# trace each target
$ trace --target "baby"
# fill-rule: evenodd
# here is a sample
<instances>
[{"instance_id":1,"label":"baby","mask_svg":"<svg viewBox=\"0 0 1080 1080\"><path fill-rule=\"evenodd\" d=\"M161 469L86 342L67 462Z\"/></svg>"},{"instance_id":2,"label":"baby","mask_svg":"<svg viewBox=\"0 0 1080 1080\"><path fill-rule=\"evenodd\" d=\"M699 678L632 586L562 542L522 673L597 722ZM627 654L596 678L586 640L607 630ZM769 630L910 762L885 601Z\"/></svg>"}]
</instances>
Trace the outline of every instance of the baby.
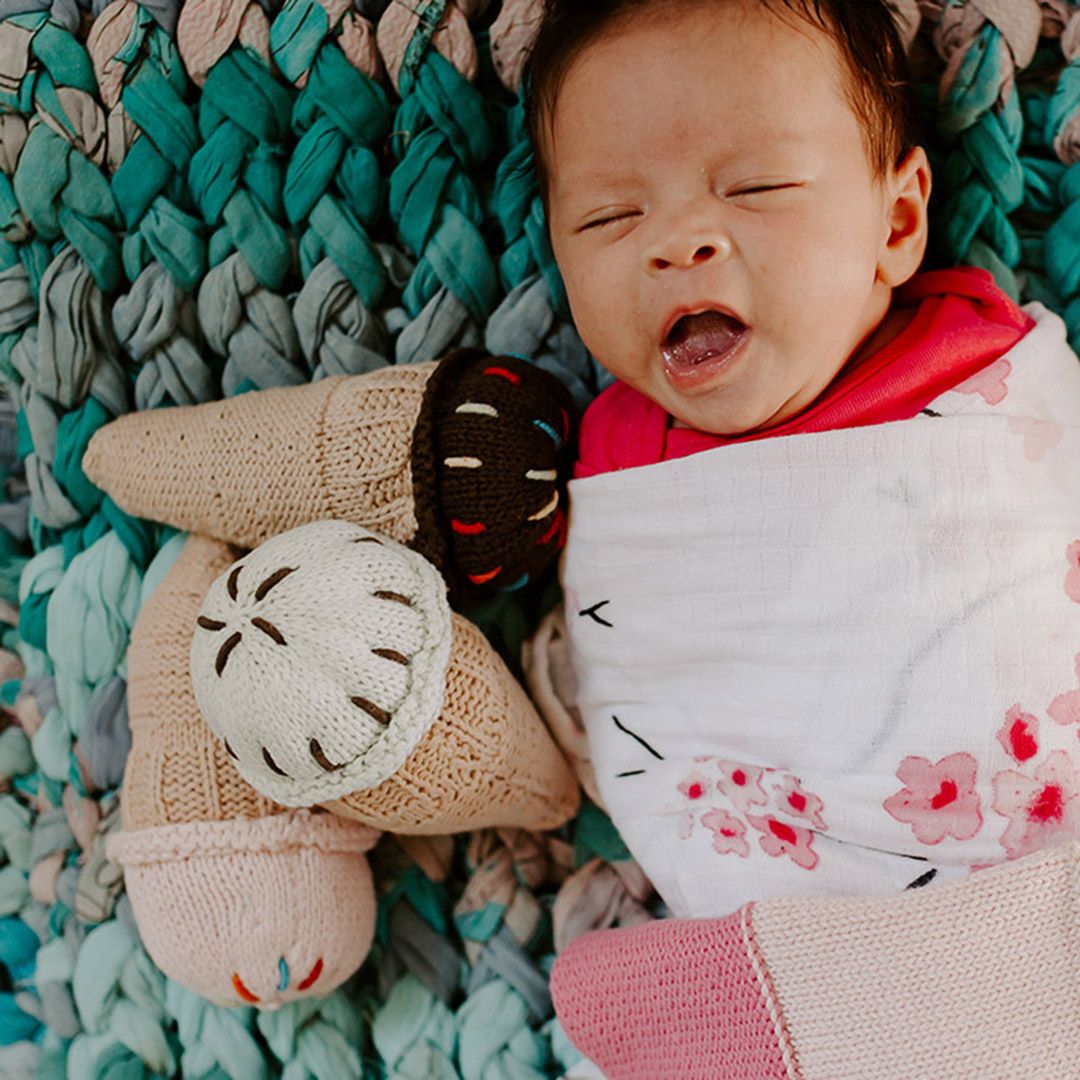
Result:
<instances>
[{"instance_id":1,"label":"baby","mask_svg":"<svg viewBox=\"0 0 1080 1080\"><path fill-rule=\"evenodd\" d=\"M981 270L918 272L925 252L930 169L917 139L901 41L883 0L652 0L551 2L531 60L530 120L553 248L582 340L618 380L584 416L563 574L570 648L599 791L624 839L676 917L725 916L749 902L804 895L886 896L1060 845L1080 836L1080 656L1080 479L1075 471L1080 372L1058 318L1037 304L1019 310ZM761 1016L776 1062L724 1072L717 1060L680 1058L689 1007L699 1029L706 1015L700 996L670 1010L681 1026L652 1053L616 1022L612 1005L648 966L630 966L594 1018L569 1029L580 1044L601 1028L619 1047L602 1063L615 1076L871 1076L835 1059L798 1072L770 990ZM729 929L763 987L768 981L748 922L715 920L711 947L695 939L697 970ZM993 1066L909 1068L877 1075L1067 1075L1005 1068L994 1040ZM671 931L645 929L668 948L648 955L665 969L659 1000L683 984ZM727 969L709 982L710 1023L721 1025L733 979Z\"/></svg>"}]
</instances>

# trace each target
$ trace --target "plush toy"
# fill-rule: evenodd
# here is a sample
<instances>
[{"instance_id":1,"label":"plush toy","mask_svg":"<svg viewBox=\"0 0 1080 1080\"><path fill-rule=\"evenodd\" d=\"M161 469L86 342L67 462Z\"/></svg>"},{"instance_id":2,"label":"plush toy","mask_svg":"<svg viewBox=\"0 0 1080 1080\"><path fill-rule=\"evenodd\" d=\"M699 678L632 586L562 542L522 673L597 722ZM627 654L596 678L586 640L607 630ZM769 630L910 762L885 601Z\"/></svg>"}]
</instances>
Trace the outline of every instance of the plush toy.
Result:
<instances>
[{"instance_id":1,"label":"plush toy","mask_svg":"<svg viewBox=\"0 0 1080 1080\"><path fill-rule=\"evenodd\" d=\"M524 692L477 628L451 610L448 597L518 587L551 564L563 542L561 484L568 461L569 403L559 381L522 360L472 351L434 363L243 395L223 402L128 415L96 433L83 460L86 474L128 512L191 531L181 556L137 618L129 659L133 747L125 775L123 828L109 850L124 867L137 923L152 958L172 978L219 1002L272 1005L306 993L327 994L361 964L372 937L374 902L364 854L383 829L418 836L500 825L553 829L573 816L579 804L576 780Z\"/></svg>"},{"instance_id":2,"label":"plush toy","mask_svg":"<svg viewBox=\"0 0 1080 1080\"><path fill-rule=\"evenodd\" d=\"M85 474L127 512L247 548L298 525L321 519L343 520L369 527L420 552L444 574L454 598L471 599L486 591L520 588L554 561L566 533L560 483L571 467L570 396L557 378L519 358L463 348L436 362L388 367L363 375L334 377L299 387L272 389L189 407L142 411L123 416L95 433L82 462Z\"/></svg>"},{"instance_id":3,"label":"plush toy","mask_svg":"<svg viewBox=\"0 0 1080 1080\"><path fill-rule=\"evenodd\" d=\"M325 813L286 809L261 796L239 776L225 750L203 722L192 691L187 660L197 617L207 587L238 553L220 542L192 535L163 581L144 603L133 629L128 655L128 710L133 742L124 773L121 832L109 837L109 855L124 867L126 886L144 945L156 964L174 979L216 1003L274 1005L305 994L330 992L359 966L372 942L375 912L374 884L364 855L380 835L377 830Z\"/></svg>"}]
</instances>

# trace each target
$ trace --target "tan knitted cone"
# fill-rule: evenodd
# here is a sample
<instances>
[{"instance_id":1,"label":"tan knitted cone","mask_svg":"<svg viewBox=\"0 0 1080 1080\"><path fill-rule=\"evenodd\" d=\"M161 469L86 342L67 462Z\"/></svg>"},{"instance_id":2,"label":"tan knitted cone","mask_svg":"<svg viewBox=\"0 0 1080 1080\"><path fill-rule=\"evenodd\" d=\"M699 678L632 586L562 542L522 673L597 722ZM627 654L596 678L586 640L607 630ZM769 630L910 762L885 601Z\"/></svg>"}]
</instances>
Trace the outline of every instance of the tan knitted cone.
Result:
<instances>
[{"instance_id":1,"label":"tan knitted cone","mask_svg":"<svg viewBox=\"0 0 1080 1080\"><path fill-rule=\"evenodd\" d=\"M220 821L232 818L261 818L285 810L258 793L240 777L219 741L214 739L199 715L190 686L188 654L195 619L208 586L241 553L206 537L191 536L167 576L143 604L133 629L128 654L128 711L133 743L125 769L121 819L126 830L199 821Z\"/></svg>"},{"instance_id":2,"label":"tan knitted cone","mask_svg":"<svg viewBox=\"0 0 1080 1080\"><path fill-rule=\"evenodd\" d=\"M478 628L457 614L453 615L453 641L441 715L398 771L374 788L356 792L326 805L335 813L399 834L432 835L492 826L513 826L536 830L555 828L573 817L579 806L579 790L573 773L525 693Z\"/></svg>"},{"instance_id":3,"label":"tan knitted cone","mask_svg":"<svg viewBox=\"0 0 1080 1080\"><path fill-rule=\"evenodd\" d=\"M376 906L371 875L364 853L377 841L378 831L326 814L284 809L261 796L243 780L201 719L190 684L188 655L197 613L208 585L237 555L226 544L191 536L166 577L143 605L133 630L128 656L128 703L132 742L122 793L123 831L109 838L108 855L124 867L126 886L143 943L152 959L168 976L218 1004L273 1006L296 998L330 993L359 967L371 946Z\"/></svg>"},{"instance_id":4,"label":"tan knitted cone","mask_svg":"<svg viewBox=\"0 0 1080 1080\"><path fill-rule=\"evenodd\" d=\"M118 418L94 434L82 462L89 479L129 514L250 548L279 533L314 520L330 518L362 524L404 543L417 533L410 454L425 389L437 363L391 366L360 376L338 376L305 386L264 390L194 406L139 411Z\"/></svg>"}]
</instances>

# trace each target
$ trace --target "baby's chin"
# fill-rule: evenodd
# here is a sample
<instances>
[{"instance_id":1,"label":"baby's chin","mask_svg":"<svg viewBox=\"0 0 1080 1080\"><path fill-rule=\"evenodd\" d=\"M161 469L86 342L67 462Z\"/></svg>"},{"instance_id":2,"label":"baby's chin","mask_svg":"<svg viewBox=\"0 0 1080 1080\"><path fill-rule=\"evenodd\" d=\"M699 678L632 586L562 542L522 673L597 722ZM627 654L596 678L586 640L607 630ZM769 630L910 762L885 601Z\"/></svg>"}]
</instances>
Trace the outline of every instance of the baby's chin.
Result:
<instances>
[{"instance_id":1,"label":"baby's chin","mask_svg":"<svg viewBox=\"0 0 1080 1080\"><path fill-rule=\"evenodd\" d=\"M702 433L727 438L736 438L758 434L782 423L793 414L787 402L748 405L727 400L717 400L723 395L715 393L696 400L687 401L670 394L651 396L653 401L669 414L671 428L695 430Z\"/></svg>"}]
</instances>

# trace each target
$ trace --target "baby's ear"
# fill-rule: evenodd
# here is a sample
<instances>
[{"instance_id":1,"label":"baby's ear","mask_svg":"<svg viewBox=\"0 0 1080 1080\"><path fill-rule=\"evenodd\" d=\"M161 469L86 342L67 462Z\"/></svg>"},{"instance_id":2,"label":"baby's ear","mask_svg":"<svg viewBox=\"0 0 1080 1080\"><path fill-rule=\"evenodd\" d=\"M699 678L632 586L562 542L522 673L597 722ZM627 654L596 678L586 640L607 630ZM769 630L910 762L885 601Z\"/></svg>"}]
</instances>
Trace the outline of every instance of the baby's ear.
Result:
<instances>
[{"instance_id":1,"label":"baby's ear","mask_svg":"<svg viewBox=\"0 0 1080 1080\"><path fill-rule=\"evenodd\" d=\"M886 180L887 199L885 221L884 240L879 258L878 278L891 287L898 287L915 274L923 260L928 238L927 208L932 184L931 169L923 147L916 147L909 152Z\"/></svg>"}]
</instances>

